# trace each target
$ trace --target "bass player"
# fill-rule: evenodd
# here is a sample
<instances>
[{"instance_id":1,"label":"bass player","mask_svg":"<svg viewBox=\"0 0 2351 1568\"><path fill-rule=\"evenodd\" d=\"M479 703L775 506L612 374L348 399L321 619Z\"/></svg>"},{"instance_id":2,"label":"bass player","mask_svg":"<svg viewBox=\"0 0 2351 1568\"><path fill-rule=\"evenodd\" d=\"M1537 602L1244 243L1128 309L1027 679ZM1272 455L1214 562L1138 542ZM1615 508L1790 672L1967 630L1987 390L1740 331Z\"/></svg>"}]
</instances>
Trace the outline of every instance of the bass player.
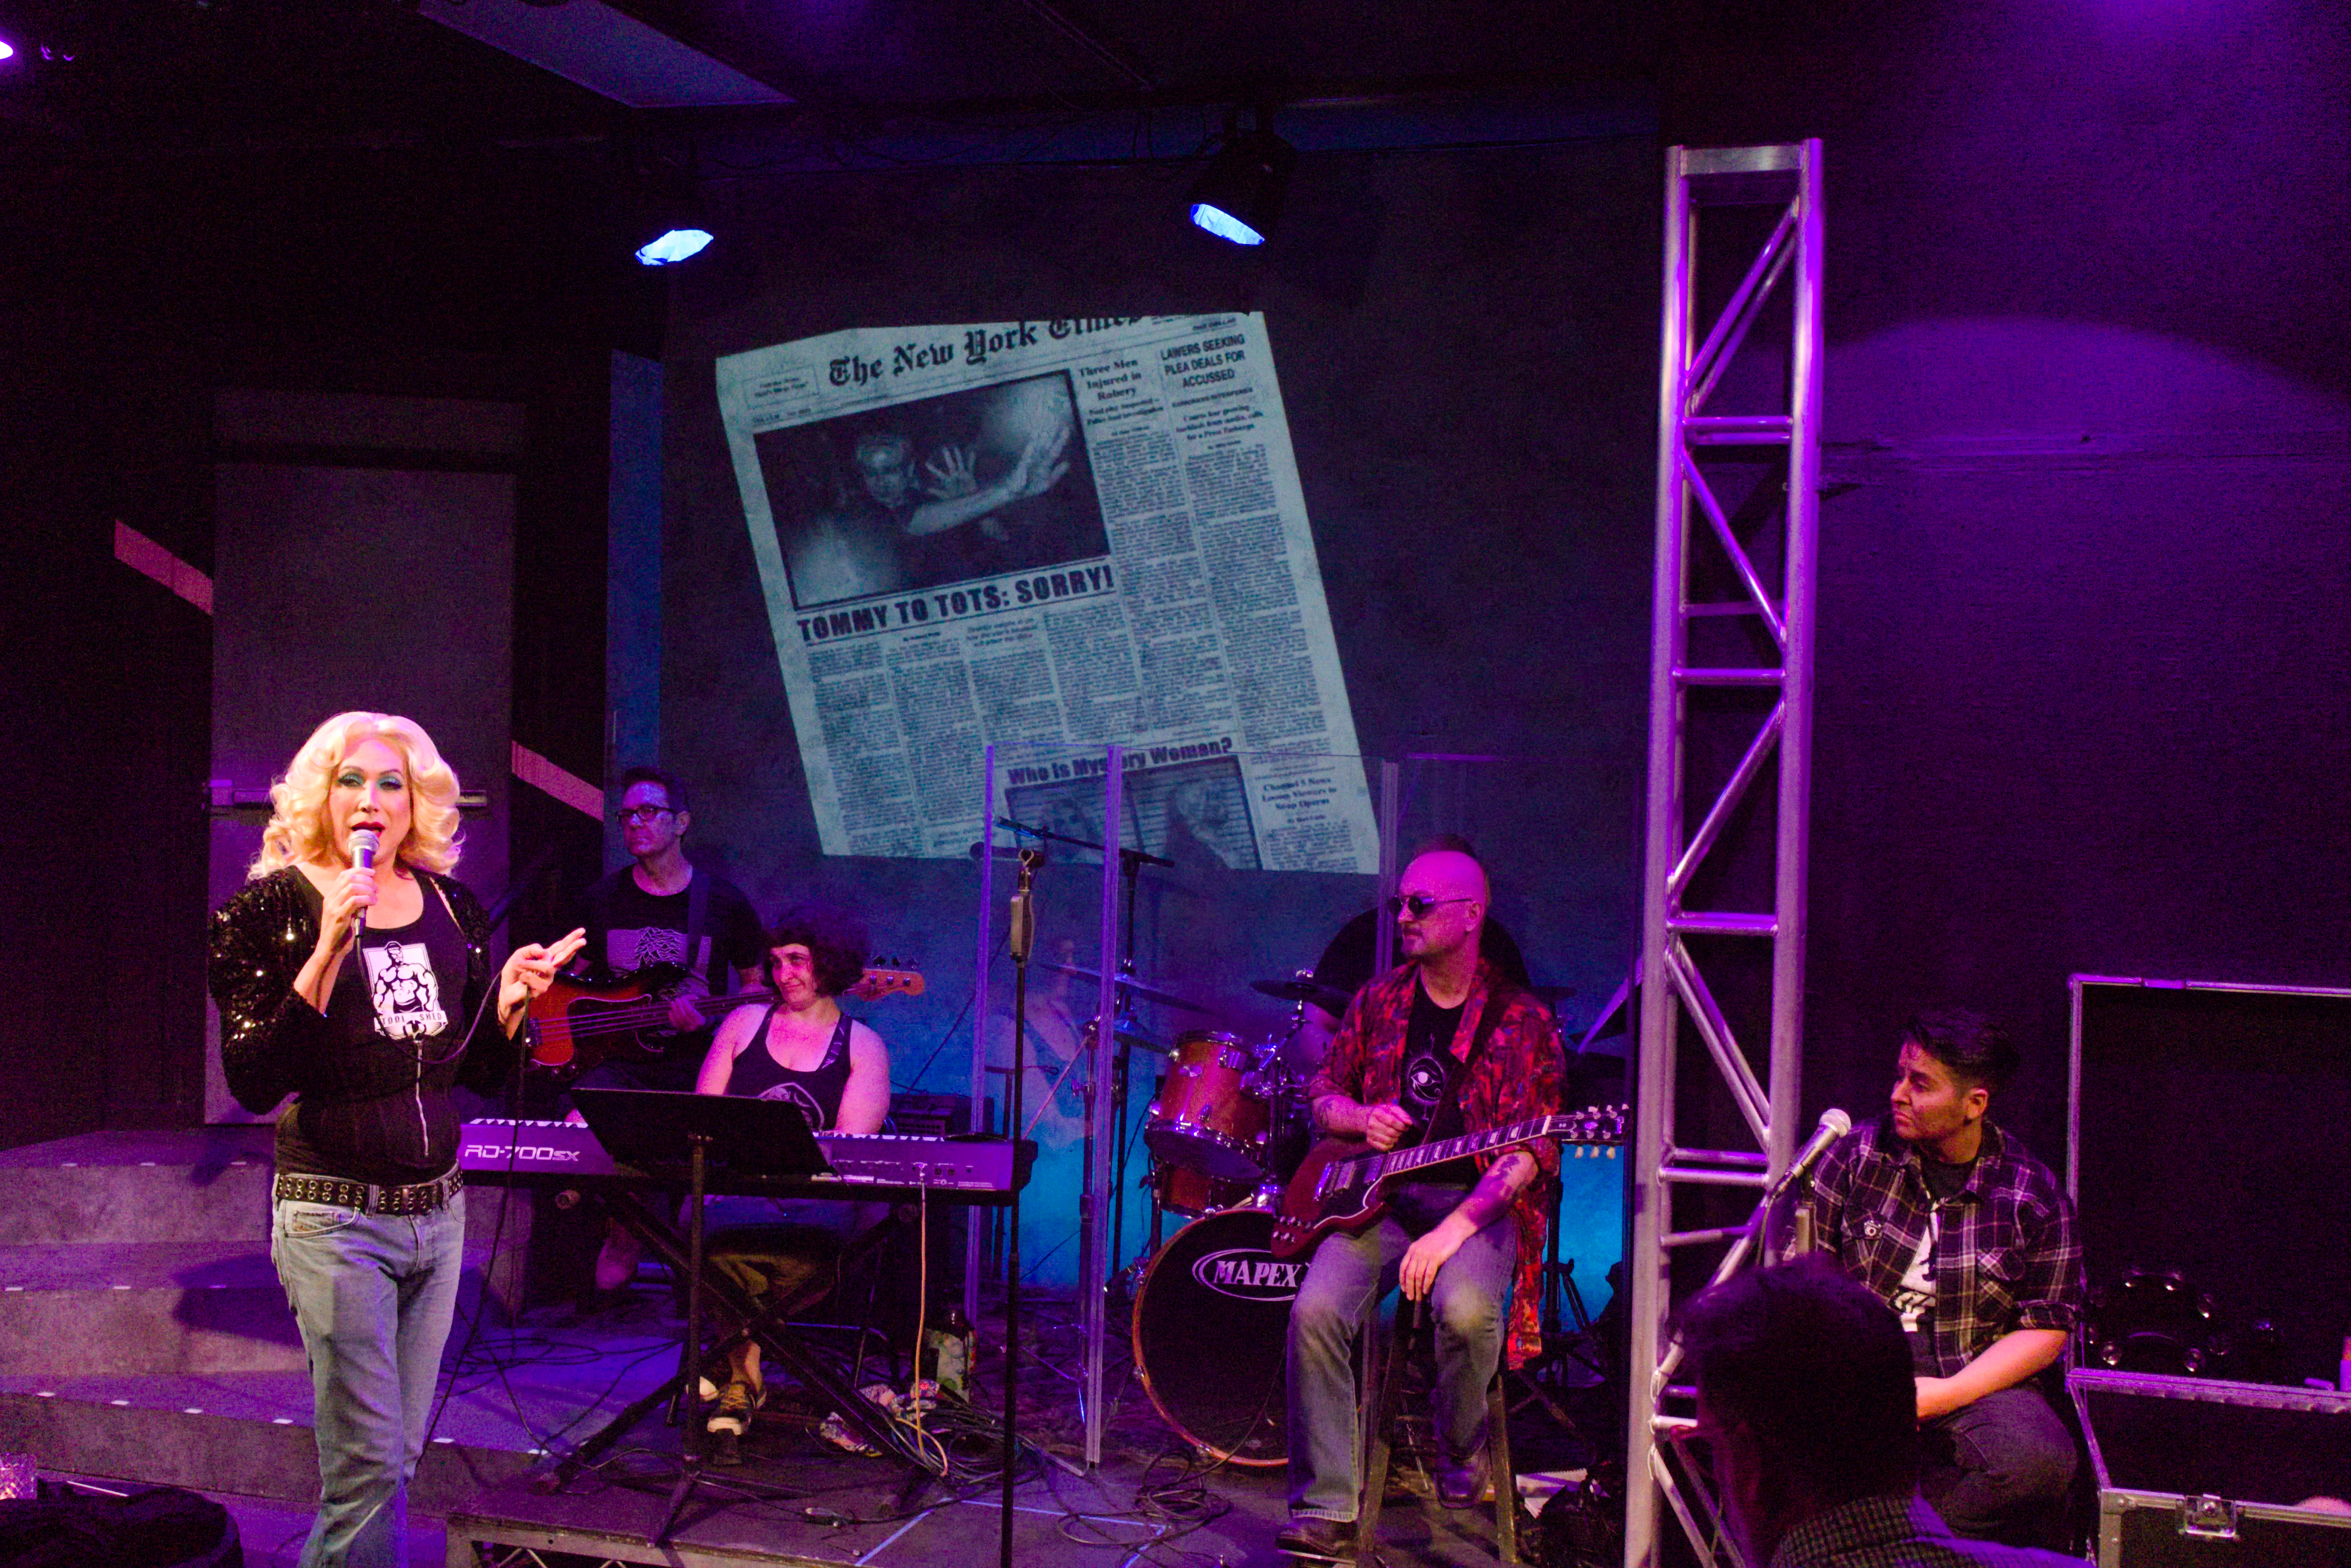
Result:
<instances>
[{"instance_id":1,"label":"bass player","mask_svg":"<svg viewBox=\"0 0 2351 1568\"><path fill-rule=\"evenodd\" d=\"M1505 1343L1513 1368L1539 1352L1537 1274L1546 1238L1540 1185L1557 1176L1558 1147L1546 1138L1427 1171L1391 1193L1386 1214L1358 1234L1332 1233L1319 1244L1292 1308L1287 1358L1290 1520L1275 1544L1295 1557L1336 1561L1353 1554L1358 1500L1358 1417L1352 1357L1356 1335L1392 1282L1410 1300L1431 1299L1437 1323L1436 1424L1441 1446L1438 1492L1447 1507L1472 1507L1488 1494L1484 1393ZM1379 1151L1501 1127L1557 1112L1563 1065L1550 1015L1537 999L1499 975L1479 947L1491 893L1484 869L1472 855L1447 849L1421 855L1406 866L1393 907L1404 964L1365 986L1349 1007L1308 1092L1316 1124L1326 1134L1361 1138Z\"/></svg>"},{"instance_id":2,"label":"bass player","mask_svg":"<svg viewBox=\"0 0 2351 1568\"><path fill-rule=\"evenodd\" d=\"M695 1005L726 990L730 971L744 992L764 987L762 925L745 895L729 883L690 863L682 846L692 820L684 785L660 768L639 766L623 772L619 823L632 862L601 879L587 892L580 923L589 935L582 962L591 981L664 970L678 977L655 993L666 1007L668 1029L646 1042L662 1048L655 1053L610 1057L583 1071L575 1086L690 1092L711 1043L716 1019ZM632 1235L610 1223L594 1270L599 1294L616 1290L633 1275L640 1249Z\"/></svg>"}]
</instances>

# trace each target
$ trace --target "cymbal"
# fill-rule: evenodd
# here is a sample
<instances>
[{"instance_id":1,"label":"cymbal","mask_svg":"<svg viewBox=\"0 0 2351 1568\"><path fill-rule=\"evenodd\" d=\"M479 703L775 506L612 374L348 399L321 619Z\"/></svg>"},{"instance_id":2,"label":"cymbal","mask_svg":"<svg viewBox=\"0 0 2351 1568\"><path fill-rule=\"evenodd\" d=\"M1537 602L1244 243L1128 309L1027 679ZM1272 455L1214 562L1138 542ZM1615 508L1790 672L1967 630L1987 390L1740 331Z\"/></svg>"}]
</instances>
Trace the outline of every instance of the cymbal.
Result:
<instances>
[{"instance_id":1,"label":"cymbal","mask_svg":"<svg viewBox=\"0 0 2351 1568\"><path fill-rule=\"evenodd\" d=\"M1277 979L1261 979L1249 982L1251 988L1259 993L1285 1002L1311 1004L1334 1016L1343 1014L1352 998L1339 988L1318 983L1306 976Z\"/></svg>"},{"instance_id":2,"label":"cymbal","mask_svg":"<svg viewBox=\"0 0 2351 1568\"><path fill-rule=\"evenodd\" d=\"M1573 998L1577 994L1574 987L1562 985L1530 985L1525 988L1547 1007L1553 1007L1561 1001Z\"/></svg>"},{"instance_id":3,"label":"cymbal","mask_svg":"<svg viewBox=\"0 0 2351 1568\"><path fill-rule=\"evenodd\" d=\"M1133 977L1113 976L1114 984L1134 998L1198 1013L1212 1011L1208 1007L1152 987ZM1040 960L1037 967L1098 984L1102 977L1100 972L1078 967Z\"/></svg>"}]
</instances>

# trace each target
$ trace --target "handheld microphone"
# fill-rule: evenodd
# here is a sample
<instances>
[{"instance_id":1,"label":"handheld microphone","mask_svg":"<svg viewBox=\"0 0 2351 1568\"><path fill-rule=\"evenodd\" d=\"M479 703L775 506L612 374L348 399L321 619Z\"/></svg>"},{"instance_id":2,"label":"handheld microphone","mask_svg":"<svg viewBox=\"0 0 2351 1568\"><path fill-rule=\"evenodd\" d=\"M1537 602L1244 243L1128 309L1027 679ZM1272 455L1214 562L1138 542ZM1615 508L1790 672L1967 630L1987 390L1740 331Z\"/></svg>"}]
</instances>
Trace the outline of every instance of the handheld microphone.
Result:
<instances>
[{"instance_id":1,"label":"handheld microphone","mask_svg":"<svg viewBox=\"0 0 2351 1568\"><path fill-rule=\"evenodd\" d=\"M381 834L373 828L362 827L352 831L350 843L350 856L354 866L372 870L381 842ZM356 944L365 927L367 909L363 905L356 911L352 925L352 939Z\"/></svg>"}]
</instances>

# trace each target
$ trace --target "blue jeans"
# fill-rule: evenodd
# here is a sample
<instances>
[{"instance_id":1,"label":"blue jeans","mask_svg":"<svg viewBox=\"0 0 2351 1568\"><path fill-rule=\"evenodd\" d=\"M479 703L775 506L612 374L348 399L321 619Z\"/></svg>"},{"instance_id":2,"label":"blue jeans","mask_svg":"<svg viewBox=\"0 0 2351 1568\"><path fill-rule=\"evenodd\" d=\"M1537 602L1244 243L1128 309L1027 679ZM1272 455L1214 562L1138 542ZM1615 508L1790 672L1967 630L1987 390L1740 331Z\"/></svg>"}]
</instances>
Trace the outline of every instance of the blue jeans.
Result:
<instances>
[{"instance_id":1,"label":"blue jeans","mask_svg":"<svg viewBox=\"0 0 2351 1568\"><path fill-rule=\"evenodd\" d=\"M2040 1391L2029 1383L1997 1390L1921 1427L1921 1490L1956 1535L2016 1545L2046 1546L2062 1532L2062 1517L2078 1459L2074 1437Z\"/></svg>"},{"instance_id":2,"label":"blue jeans","mask_svg":"<svg viewBox=\"0 0 2351 1568\"><path fill-rule=\"evenodd\" d=\"M319 1512L300 1558L301 1568L405 1568L407 1492L424 1445L442 1355L453 1322L463 1260L465 1206L462 1191L437 1211L417 1216L380 1216L337 1206L281 1200L274 1203L271 1256L299 1326L311 1374L321 1496Z\"/></svg>"},{"instance_id":3,"label":"blue jeans","mask_svg":"<svg viewBox=\"0 0 2351 1568\"><path fill-rule=\"evenodd\" d=\"M1352 1522L1357 1515L1361 1437L1353 1350L1361 1329L1380 1299L1395 1287L1401 1257L1412 1240L1434 1228L1460 1200L1458 1189L1401 1187L1385 1218L1356 1237L1335 1232L1320 1243L1292 1307L1287 1357L1289 1503L1291 1515ZM1463 1463L1483 1445L1487 1387L1499 1360L1517 1252L1515 1222L1508 1212L1469 1238L1439 1270L1431 1296L1436 1319L1437 1381L1433 1416L1449 1462Z\"/></svg>"}]
</instances>

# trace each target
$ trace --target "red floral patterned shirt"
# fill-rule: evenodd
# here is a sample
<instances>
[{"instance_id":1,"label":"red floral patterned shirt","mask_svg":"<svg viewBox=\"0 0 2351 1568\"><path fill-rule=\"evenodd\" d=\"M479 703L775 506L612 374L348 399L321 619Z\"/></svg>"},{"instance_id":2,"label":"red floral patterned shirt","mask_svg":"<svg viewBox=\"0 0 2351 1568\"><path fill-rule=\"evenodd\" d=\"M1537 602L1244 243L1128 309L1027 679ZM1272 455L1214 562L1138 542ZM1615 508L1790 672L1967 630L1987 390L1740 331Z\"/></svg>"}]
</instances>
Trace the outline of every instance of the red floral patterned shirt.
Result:
<instances>
[{"instance_id":1,"label":"red floral patterned shirt","mask_svg":"<svg viewBox=\"0 0 2351 1568\"><path fill-rule=\"evenodd\" d=\"M1459 1100L1464 1132L1479 1133L1558 1112L1564 1062L1550 1013L1531 993L1512 989L1480 1058L1471 1066L1461 1086ZM1310 1100L1335 1092L1369 1105L1398 1099L1406 1034L1418 982L1418 965L1407 963L1368 983L1350 1005L1309 1090ZM1543 1138L1521 1145L1536 1157L1543 1174L1520 1190L1512 1202L1517 1225L1518 1258L1506 1344L1507 1364L1517 1369L1540 1353L1540 1270L1548 1239L1544 1189L1556 1178L1559 1156L1556 1143ZM1480 959L1450 1046L1457 1061L1467 1061L1485 1012L1494 977L1490 960ZM1476 1157L1481 1171L1508 1150L1497 1150Z\"/></svg>"}]
</instances>

